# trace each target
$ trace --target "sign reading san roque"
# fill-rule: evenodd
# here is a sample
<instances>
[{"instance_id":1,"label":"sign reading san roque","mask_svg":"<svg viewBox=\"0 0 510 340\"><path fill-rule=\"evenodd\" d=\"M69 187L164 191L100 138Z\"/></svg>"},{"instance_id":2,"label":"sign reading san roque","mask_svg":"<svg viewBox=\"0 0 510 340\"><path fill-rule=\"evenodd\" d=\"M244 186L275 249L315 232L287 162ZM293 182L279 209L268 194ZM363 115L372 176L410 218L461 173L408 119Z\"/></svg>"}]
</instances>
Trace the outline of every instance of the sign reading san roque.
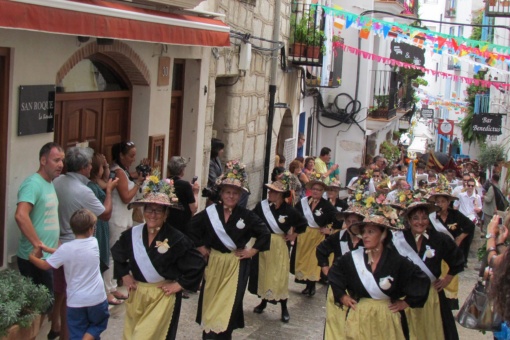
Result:
<instances>
[{"instance_id":1,"label":"sign reading san roque","mask_svg":"<svg viewBox=\"0 0 510 340\"><path fill-rule=\"evenodd\" d=\"M54 118L55 96L55 85L32 85L30 86L20 86L19 93L18 132L18 136L50 132L54 131Z\"/></svg>"}]
</instances>

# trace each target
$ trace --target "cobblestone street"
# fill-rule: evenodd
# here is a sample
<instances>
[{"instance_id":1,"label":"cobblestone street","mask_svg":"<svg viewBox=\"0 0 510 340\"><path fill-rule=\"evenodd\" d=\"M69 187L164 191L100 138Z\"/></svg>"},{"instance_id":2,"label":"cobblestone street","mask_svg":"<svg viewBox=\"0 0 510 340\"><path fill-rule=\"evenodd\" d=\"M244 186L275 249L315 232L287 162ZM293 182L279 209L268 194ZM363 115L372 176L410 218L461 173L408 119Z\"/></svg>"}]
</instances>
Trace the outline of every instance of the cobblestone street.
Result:
<instances>
[{"instance_id":1,"label":"cobblestone street","mask_svg":"<svg viewBox=\"0 0 510 340\"><path fill-rule=\"evenodd\" d=\"M325 316L326 285L317 284L317 294L312 298L304 296L300 293L304 285L295 284L291 275L290 282L289 310L291 318L289 323L285 324L280 321L280 306L269 304L263 314L255 314L252 310L261 301L255 296L246 292L244 302L245 322L246 328L234 331L233 339L310 339L317 340L322 339ZM191 294L189 299L183 301L177 339L201 339L201 329L195 321L198 294ZM479 232L477 229L471 250L469 267L465 272L461 273L459 298L461 304L466 298L476 282L478 263L475 258L476 250L484 239L479 238ZM121 340L123 328L125 309L122 305L110 308L111 315L108 328L102 335L103 340ZM461 340L472 340L493 339L489 334L484 335L478 331L466 329L458 325L457 326ZM45 326L36 340L45 340L50 327L46 321Z\"/></svg>"}]
</instances>

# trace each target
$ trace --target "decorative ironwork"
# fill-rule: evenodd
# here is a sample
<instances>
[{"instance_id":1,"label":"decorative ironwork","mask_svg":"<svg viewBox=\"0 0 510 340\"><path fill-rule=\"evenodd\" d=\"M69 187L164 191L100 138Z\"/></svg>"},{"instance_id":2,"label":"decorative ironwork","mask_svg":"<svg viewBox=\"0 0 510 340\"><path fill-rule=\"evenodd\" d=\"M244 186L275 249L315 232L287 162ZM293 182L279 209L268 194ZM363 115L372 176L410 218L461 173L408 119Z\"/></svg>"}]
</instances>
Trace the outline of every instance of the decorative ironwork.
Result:
<instances>
[{"instance_id":1,"label":"decorative ironwork","mask_svg":"<svg viewBox=\"0 0 510 340\"><path fill-rule=\"evenodd\" d=\"M322 56L325 48L324 43L326 39L324 32L324 9L320 6L311 6L307 4L299 3L293 3L292 6L289 48L289 55L288 60L293 63L299 65L322 66Z\"/></svg>"},{"instance_id":2,"label":"decorative ironwork","mask_svg":"<svg viewBox=\"0 0 510 340\"><path fill-rule=\"evenodd\" d=\"M510 17L510 1L508 0L485 0L485 15L488 17Z\"/></svg>"}]
</instances>

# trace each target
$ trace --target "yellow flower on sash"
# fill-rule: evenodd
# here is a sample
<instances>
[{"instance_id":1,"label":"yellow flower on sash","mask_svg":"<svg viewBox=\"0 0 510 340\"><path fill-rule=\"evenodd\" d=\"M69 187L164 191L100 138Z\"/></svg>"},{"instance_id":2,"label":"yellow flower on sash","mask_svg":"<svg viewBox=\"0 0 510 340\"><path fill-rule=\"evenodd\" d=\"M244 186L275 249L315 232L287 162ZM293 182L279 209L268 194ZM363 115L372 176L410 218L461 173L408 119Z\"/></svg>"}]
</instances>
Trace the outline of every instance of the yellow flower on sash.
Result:
<instances>
[{"instance_id":1,"label":"yellow flower on sash","mask_svg":"<svg viewBox=\"0 0 510 340\"><path fill-rule=\"evenodd\" d=\"M159 253L163 254L167 252L170 248L169 244L168 243L168 239L165 239L165 240L161 242L162 241L156 241L156 247Z\"/></svg>"}]
</instances>

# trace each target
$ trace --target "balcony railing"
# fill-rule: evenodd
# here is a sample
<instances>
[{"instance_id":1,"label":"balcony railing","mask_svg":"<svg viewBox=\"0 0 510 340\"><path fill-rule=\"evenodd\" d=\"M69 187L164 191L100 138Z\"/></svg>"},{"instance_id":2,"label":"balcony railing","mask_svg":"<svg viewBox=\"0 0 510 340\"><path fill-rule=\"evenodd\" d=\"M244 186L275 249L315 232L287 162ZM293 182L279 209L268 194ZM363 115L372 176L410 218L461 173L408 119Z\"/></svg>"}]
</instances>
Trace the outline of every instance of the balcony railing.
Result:
<instances>
[{"instance_id":1,"label":"balcony railing","mask_svg":"<svg viewBox=\"0 0 510 340\"><path fill-rule=\"evenodd\" d=\"M488 94L476 94L475 96L474 109L474 113L477 114L484 113L488 113L490 108L490 95Z\"/></svg>"},{"instance_id":2,"label":"balcony railing","mask_svg":"<svg viewBox=\"0 0 510 340\"><path fill-rule=\"evenodd\" d=\"M445 18L454 18L456 17L457 1L458 0L446 0L445 3Z\"/></svg>"},{"instance_id":3,"label":"balcony railing","mask_svg":"<svg viewBox=\"0 0 510 340\"><path fill-rule=\"evenodd\" d=\"M489 17L510 17L510 1L508 0L485 0L485 15Z\"/></svg>"},{"instance_id":4,"label":"balcony railing","mask_svg":"<svg viewBox=\"0 0 510 340\"><path fill-rule=\"evenodd\" d=\"M398 104L398 93L396 72L383 70L372 70L373 91L372 98L372 107L369 112L369 117L379 119L386 119L388 120L392 118L396 115L396 111Z\"/></svg>"},{"instance_id":5,"label":"balcony railing","mask_svg":"<svg viewBox=\"0 0 510 340\"><path fill-rule=\"evenodd\" d=\"M324 20L323 22L324 12L322 7L299 3L293 3L292 7L289 48L289 61L295 64L301 65L322 66L322 57L324 49L324 43L326 39L324 32Z\"/></svg>"}]
</instances>

